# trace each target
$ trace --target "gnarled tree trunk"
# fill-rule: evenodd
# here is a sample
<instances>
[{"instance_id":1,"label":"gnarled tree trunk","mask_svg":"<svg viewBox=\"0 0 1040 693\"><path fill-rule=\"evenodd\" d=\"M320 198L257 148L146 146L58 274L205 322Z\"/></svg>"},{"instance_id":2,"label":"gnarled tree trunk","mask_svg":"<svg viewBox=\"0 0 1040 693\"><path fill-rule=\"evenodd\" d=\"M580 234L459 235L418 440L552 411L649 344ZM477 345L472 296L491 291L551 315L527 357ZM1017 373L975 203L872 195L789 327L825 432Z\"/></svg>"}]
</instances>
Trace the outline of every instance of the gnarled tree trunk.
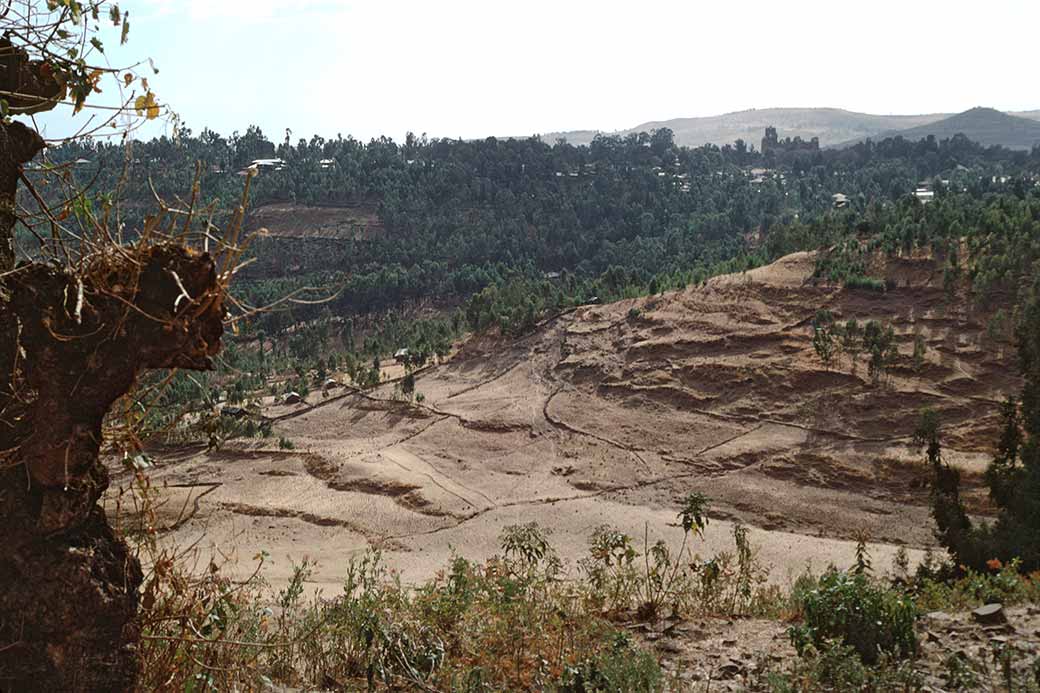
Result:
<instances>
[{"instance_id":1,"label":"gnarled tree trunk","mask_svg":"<svg viewBox=\"0 0 1040 693\"><path fill-rule=\"evenodd\" d=\"M114 534L98 501L108 485L108 474L98 458L104 417L114 402L130 389L141 370L153 368L208 369L220 345L224 308L213 259L174 243L126 248L112 247L74 272L42 264L26 264L0 275L0 691L116 691L132 689L137 673L136 643L140 634L136 619L141 568L122 540Z\"/></svg>"}]
</instances>

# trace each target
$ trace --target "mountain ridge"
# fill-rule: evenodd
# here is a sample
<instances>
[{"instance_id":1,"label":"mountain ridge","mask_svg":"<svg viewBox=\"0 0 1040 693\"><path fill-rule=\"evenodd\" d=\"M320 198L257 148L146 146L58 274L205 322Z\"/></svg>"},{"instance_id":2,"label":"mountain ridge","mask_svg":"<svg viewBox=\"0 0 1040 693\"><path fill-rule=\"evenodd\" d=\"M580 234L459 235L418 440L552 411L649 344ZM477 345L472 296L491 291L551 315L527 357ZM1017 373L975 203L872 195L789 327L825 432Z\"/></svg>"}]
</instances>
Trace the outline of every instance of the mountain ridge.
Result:
<instances>
[{"instance_id":1,"label":"mountain ridge","mask_svg":"<svg viewBox=\"0 0 1040 693\"><path fill-rule=\"evenodd\" d=\"M772 108L735 111L714 116L678 118L648 121L631 128L612 132L591 129L554 132L538 135L543 141L552 142L562 137L572 144L589 144L597 134L625 136L632 133L645 132L664 127L671 129L678 144L689 146L733 144L738 138L757 148L766 127L773 126L777 128L781 137L819 138L821 146L842 146L868 139L895 134L944 121L961 114L936 113L930 114L889 115L862 113L838 108L797 108L777 107ZM1021 120L1040 121L1040 109L1005 113Z\"/></svg>"},{"instance_id":2,"label":"mountain ridge","mask_svg":"<svg viewBox=\"0 0 1040 693\"><path fill-rule=\"evenodd\" d=\"M901 137L907 140L916 141L933 135L936 139L946 139L958 134L963 134L969 139L985 146L999 145L1012 149L1030 149L1040 142L1040 122L1033 118L1013 115L989 108L977 107L941 120L906 129L881 133L873 138ZM866 138L861 138L835 145L839 147L854 145Z\"/></svg>"}]
</instances>

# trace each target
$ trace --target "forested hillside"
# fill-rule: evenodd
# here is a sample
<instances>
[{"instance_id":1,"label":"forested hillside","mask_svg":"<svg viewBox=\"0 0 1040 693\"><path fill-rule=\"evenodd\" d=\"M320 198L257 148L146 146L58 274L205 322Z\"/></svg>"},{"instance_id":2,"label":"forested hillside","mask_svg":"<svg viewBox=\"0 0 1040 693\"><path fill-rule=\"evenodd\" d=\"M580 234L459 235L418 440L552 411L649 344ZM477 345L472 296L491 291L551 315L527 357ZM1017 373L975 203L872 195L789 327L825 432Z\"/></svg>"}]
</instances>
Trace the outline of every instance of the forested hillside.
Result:
<instances>
[{"instance_id":1,"label":"forested hillside","mask_svg":"<svg viewBox=\"0 0 1040 693\"><path fill-rule=\"evenodd\" d=\"M401 145L385 138L363 143L351 138L274 143L255 127L226 138L210 131L119 146L98 142L74 143L51 151L50 160L96 192L121 188L125 229L135 229L156 194L172 203L191 191L193 162L201 162L200 201L209 204L218 225L236 206L248 167L258 170L251 186L252 228L291 219L291 233L258 238L250 250L257 261L243 270L237 286L242 304L263 307L290 294L304 303L286 301L240 325L239 339L274 338L296 324L290 339L273 353L300 375L346 358L352 373L371 379L363 364L408 346L420 362L447 351L462 333L493 328L520 335L546 315L584 302L615 300L698 283L717 273L749 270L793 251L832 247L818 269L818 279L884 291L884 282L871 275L871 253L935 253L945 261L950 280L970 277L981 299L994 289L1030 287L1040 222L1040 153L986 148L961 137L912 141L897 138L826 151L785 137L763 154L739 142L731 146L680 147L668 129L624 137L598 137L590 146L549 145L537 139L461 141L409 137ZM255 361L265 351L231 348L226 359L248 379L279 366ZM97 193L67 205L61 214L75 222L80 205L108 206L112 198ZM312 236L298 223L309 211L316 220Z\"/></svg>"}]
</instances>

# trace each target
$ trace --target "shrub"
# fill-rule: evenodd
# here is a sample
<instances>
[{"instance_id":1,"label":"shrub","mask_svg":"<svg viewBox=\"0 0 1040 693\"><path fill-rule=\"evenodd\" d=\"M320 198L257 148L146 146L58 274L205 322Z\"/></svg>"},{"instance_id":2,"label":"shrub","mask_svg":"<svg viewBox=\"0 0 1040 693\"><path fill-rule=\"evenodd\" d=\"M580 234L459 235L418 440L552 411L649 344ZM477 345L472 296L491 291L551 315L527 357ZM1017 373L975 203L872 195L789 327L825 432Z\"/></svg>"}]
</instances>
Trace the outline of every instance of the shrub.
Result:
<instances>
[{"instance_id":1,"label":"shrub","mask_svg":"<svg viewBox=\"0 0 1040 693\"><path fill-rule=\"evenodd\" d=\"M832 314L826 310L819 310L813 320L813 337L812 342L814 349L826 368L829 369L841 345L841 325L835 324Z\"/></svg>"},{"instance_id":2,"label":"shrub","mask_svg":"<svg viewBox=\"0 0 1040 693\"><path fill-rule=\"evenodd\" d=\"M863 350L868 354L868 374L876 385L894 362L898 354L894 330L890 325L885 327L876 321L869 321L864 328L862 340L863 344Z\"/></svg>"},{"instance_id":3,"label":"shrub","mask_svg":"<svg viewBox=\"0 0 1040 693\"><path fill-rule=\"evenodd\" d=\"M839 640L843 645L853 648L866 664L875 664L882 653L905 657L916 653L917 643L914 625L916 615L915 606L909 597L875 583L864 573L853 574L832 569L822 575L815 587L801 595L805 622L788 630L791 640L799 654L804 654L810 645L822 651L830 640Z\"/></svg>"},{"instance_id":4,"label":"shrub","mask_svg":"<svg viewBox=\"0 0 1040 693\"><path fill-rule=\"evenodd\" d=\"M998 602L1008 606L1018 603L1040 601L1040 576L1034 575L1028 576L1020 574L1020 561L1014 560L1006 564L994 559L990 561L990 571L980 572L967 568L959 578L951 579L939 573L935 574L924 573L918 576L911 586L919 611L924 612L952 608L973 608L986 603Z\"/></svg>"},{"instance_id":5,"label":"shrub","mask_svg":"<svg viewBox=\"0 0 1040 693\"><path fill-rule=\"evenodd\" d=\"M505 557L505 565L511 574L522 579L533 579L541 569L552 579L559 571L561 566L558 557L548 541L546 533L537 523L532 522L527 524L506 526L499 541Z\"/></svg>"},{"instance_id":6,"label":"shrub","mask_svg":"<svg viewBox=\"0 0 1040 693\"><path fill-rule=\"evenodd\" d=\"M927 347L923 335L917 334L914 338L913 363L914 372L920 372L926 364Z\"/></svg>"},{"instance_id":7,"label":"shrub","mask_svg":"<svg viewBox=\"0 0 1040 693\"><path fill-rule=\"evenodd\" d=\"M638 583L642 600L640 607L640 616L647 618L656 618L666 604L672 604L673 610L677 610L689 578L683 570L683 558L686 553L691 533L701 537L708 523L708 500L702 493L692 492L685 497L678 516L683 533L683 539L679 549L674 555L663 540L658 540L653 546L649 545L648 524L644 534L644 559L645 571Z\"/></svg>"},{"instance_id":8,"label":"shrub","mask_svg":"<svg viewBox=\"0 0 1040 693\"><path fill-rule=\"evenodd\" d=\"M908 661L893 662L886 658L880 658L877 666L871 667L865 666L853 648L836 643L829 643L820 651L810 645L800 661L796 662L791 671L785 673L767 672L765 677L768 688L778 693L829 691L868 691L872 693L886 693L890 691L918 691L923 689L924 679Z\"/></svg>"},{"instance_id":9,"label":"shrub","mask_svg":"<svg viewBox=\"0 0 1040 693\"><path fill-rule=\"evenodd\" d=\"M866 290L878 293L885 293L887 289L886 282L881 279L865 276L855 275L847 278L845 282L846 287L853 290L860 289Z\"/></svg>"},{"instance_id":10,"label":"shrub","mask_svg":"<svg viewBox=\"0 0 1040 693\"><path fill-rule=\"evenodd\" d=\"M306 690L450 690L482 692L495 690L659 691L663 677L654 658L638 649L625 634L586 608L581 586L560 580L554 552L536 524L507 528L500 540L505 557L477 565L456 556L442 573L414 590L406 587L382 565L378 552L350 560L340 594L308 596L305 587L310 575L310 565L296 566L288 585L272 595L258 574L237 586L216 565L194 576L183 571L193 563L161 557L143 598L143 690L264 690L283 686Z\"/></svg>"},{"instance_id":11,"label":"shrub","mask_svg":"<svg viewBox=\"0 0 1040 693\"><path fill-rule=\"evenodd\" d=\"M588 584L590 601L597 610L605 611L609 614L619 614L629 608L638 590L639 575L634 564L635 558L639 555L633 545L631 537L608 524L596 528L589 540L589 557L581 560L578 565L584 573Z\"/></svg>"},{"instance_id":12,"label":"shrub","mask_svg":"<svg viewBox=\"0 0 1040 693\"><path fill-rule=\"evenodd\" d=\"M655 660L649 653L643 652L634 647L626 633L617 631L612 647L584 660L578 664L566 668L557 689L561 693L587 693L613 691L629 691L635 693L649 692L662 690L662 673Z\"/></svg>"}]
</instances>

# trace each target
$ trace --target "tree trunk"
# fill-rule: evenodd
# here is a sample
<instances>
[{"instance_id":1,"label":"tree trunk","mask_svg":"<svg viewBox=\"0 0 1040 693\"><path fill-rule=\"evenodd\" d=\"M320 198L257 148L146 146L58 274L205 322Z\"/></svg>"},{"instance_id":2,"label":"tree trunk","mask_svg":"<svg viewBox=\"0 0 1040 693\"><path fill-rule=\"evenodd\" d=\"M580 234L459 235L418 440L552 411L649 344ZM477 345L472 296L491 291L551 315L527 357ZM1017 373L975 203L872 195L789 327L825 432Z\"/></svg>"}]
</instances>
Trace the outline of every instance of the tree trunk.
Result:
<instances>
[{"instance_id":1,"label":"tree trunk","mask_svg":"<svg viewBox=\"0 0 1040 693\"><path fill-rule=\"evenodd\" d=\"M211 369L210 357L219 350L224 308L212 258L173 243L116 249L88 259L77 273L43 264L24 265L0 277L0 691L130 691L137 677L138 591L143 576L137 560L113 532L98 501L108 486L108 473L99 458L103 419L112 404L130 389L141 370L152 368Z\"/></svg>"},{"instance_id":2,"label":"tree trunk","mask_svg":"<svg viewBox=\"0 0 1040 693\"><path fill-rule=\"evenodd\" d=\"M22 165L32 159L44 146L44 142L37 132L19 122L15 121L8 124L0 124L0 275L14 267L14 232L17 219L15 203L18 182Z\"/></svg>"}]
</instances>

